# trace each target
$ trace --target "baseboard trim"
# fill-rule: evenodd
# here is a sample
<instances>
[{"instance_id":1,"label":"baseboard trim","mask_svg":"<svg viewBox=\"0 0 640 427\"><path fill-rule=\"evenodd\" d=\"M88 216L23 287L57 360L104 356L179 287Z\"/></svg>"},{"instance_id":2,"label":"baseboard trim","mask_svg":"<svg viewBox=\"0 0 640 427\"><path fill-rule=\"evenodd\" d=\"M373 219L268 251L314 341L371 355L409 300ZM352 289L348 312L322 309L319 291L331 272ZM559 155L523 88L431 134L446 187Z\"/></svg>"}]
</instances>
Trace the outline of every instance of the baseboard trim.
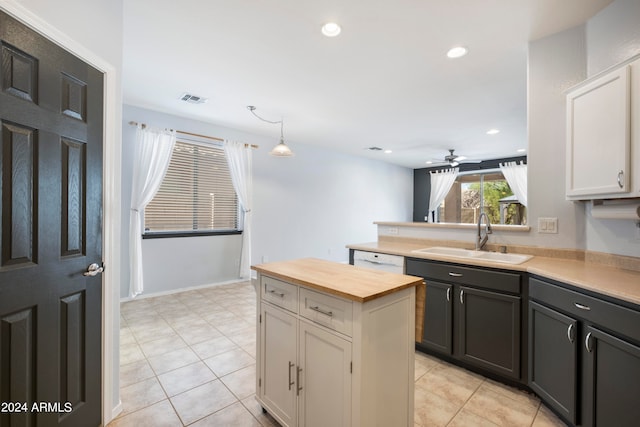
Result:
<instances>
[{"instance_id":1,"label":"baseboard trim","mask_svg":"<svg viewBox=\"0 0 640 427\"><path fill-rule=\"evenodd\" d=\"M151 298L179 293L187 291L208 288L227 285L236 283L247 282L251 279L234 279L226 281L193 286L173 289L165 291L157 292L146 294L145 293L138 295L134 298L130 297L121 298L120 303L136 300Z\"/></svg>"}]
</instances>

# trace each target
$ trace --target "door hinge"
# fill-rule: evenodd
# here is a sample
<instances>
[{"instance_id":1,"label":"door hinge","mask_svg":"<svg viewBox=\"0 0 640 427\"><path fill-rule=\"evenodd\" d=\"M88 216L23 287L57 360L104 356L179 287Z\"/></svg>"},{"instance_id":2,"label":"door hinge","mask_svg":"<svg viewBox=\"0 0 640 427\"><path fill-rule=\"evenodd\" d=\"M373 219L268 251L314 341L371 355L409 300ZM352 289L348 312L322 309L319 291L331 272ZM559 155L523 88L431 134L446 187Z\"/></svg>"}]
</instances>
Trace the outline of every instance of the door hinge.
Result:
<instances>
[{"instance_id":1,"label":"door hinge","mask_svg":"<svg viewBox=\"0 0 640 427\"><path fill-rule=\"evenodd\" d=\"M261 387L261 378L259 378L258 382L258 386Z\"/></svg>"},{"instance_id":2,"label":"door hinge","mask_svg":"<svg viewBox=\"0 0 640 427\"><path fill-rule=\"evenodd\" d=\"M259 318L259 323L262 323L262 316L260 313Z\"/></svg>"},{"instance_id":3,"label":"door hinge","mask_svg":"<svg viewBox=\"0 0 640 427\"><path fill-rule=\"evenodd\" d=\"M353 362L350 362L350 373L353 373Z\"/></svg>"}]
</instances>

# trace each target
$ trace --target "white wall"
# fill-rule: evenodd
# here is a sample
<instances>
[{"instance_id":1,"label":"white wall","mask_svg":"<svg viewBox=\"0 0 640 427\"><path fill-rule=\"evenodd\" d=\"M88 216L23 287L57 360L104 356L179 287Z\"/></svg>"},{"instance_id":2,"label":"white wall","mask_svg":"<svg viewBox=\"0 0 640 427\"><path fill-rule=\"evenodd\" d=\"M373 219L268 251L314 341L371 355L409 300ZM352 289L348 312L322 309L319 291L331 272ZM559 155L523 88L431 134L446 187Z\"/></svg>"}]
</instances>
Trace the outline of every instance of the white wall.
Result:
<instances>
[{"instance_id":1,"label":"white wall","mask_svg":"<svg viewBox=\"0 0 640 427\"><path fill-rule=\"evenodd\" d=\"M253 195L252 264L261 263L263 259L273 261L311 256L338 261L349 261L345 244L376 240L377 232L373 221L381 218L407 222L411 219L413 174L412 170L372 160L350 156L287 140L297 156L291 158L269 157L268 152L277 141L277 128L272 139L189 119L125 105L123 117L122 210L122 276L121 297L127 297L129 282L129 261L128 235L130 190L133 162L132 157L135 128L126 123L133 121L245 142L261 146L253 154ZM240 236L215 236L172 239L148 239L143 241L145 293L155 293L183 287L230 280L229 269L236 271L240 254Z\"/></svg>"},{"instance_id":2,"label":"white wall","mask_svg":"<svg viewBox=\"0 0 640 427\"><path fill-rule=\"evenodd\" d=\"M620 62L640 53L640 0L617 0L608 7L592 18L586 25L586 34L588 59L587 68L588 76L592 76ZM586 249L599 252L614 253L632 256L640 257L640 235L634 221L626 220L611 220L595 219L590 216L590 206L587 204L586 227ZM638 93L638 88L634 88L634 93ZM637 169L640 165L633 165Z\"/></svg>"},{"instance_id":3,"label":"white wall","mask_svg":"<svg viewBox=\"0 0 640 427\"><path fill-rule=\"evenodd\" d=\"M616 0L586 23L586 34L588 58L587 69L587 75L592 76L639 53L640 53L640 0Z\"/></svg>"},{"instance_id":4,"label":"white wall","mask_svg":"<svg viewBox=\"0 0 640 427\"><path fill-rule=\"evenodd\" d=\"M254 231L253 254L254 262L273 261L303 257L316 257L341 262L348 262L348 251L344 245L377 240L377 228L372 221L383 219L410 222L412 213L413 170L367 159L345 155L302 144L291 144L296 156L291 159L273 158L266 153L274 141L270 141L265 148L256 153L254 179Z\"/></svg>"},{"instance_id":5,"label":"white wall","mask_svg":"<svg viewBox=\"0 0 640 427\"><path fill-rule=\"evenodd\" d=\"M584 231L585 223L583 205L565 200L565 164L566 160L565 145L566 134L565 99L564 91L586 78L586 52L584 26L580 26L530 43L528 57L528 206L530 224L532 228L530 245L563 248L583 248L585 241ZM537 232L537 222L540 217L558 217L558 234L542 234Z\"/></svg>"}]
</instances>

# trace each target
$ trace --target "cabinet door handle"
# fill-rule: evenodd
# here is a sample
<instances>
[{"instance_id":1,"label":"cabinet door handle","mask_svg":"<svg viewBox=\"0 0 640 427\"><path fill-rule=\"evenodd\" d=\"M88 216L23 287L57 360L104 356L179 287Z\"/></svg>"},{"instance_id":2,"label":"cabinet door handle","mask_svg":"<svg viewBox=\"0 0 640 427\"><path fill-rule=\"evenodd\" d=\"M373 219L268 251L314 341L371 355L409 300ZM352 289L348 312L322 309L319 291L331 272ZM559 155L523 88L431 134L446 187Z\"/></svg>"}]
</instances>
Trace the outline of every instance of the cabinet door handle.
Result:
<instances>
[{"instance_id":1,"label":"cabinet door handle","mask_svg":"<svg viewBox=\"0 0 640 427\"><path fill-rule=\"evenodd\" d=\"M459 299L460 297L460 303L463 304L464 304L464 291L462 290L460 290Z\"/></svg>"},{"instance_id":2,"label":"cabinet door handle","mask_svg":"<svg viewBox=\"0 0 640 427\"><path fill-rule=\"evenodd\" d=\"M296 365L291 362L289 362L288 371L288 377L289 375L288 382L288 389L291 390L293 385L296 384L294 383L296 382L292 381L292 377L291 368L295 366Z\"/></svg>"},{"instance_id":3,"label":"cabinet door handle","mask_svg":"<svg viewBox=\"0 0 640 427\"><path fill-rule=\"evenodd\" d=\"M452 301L451 300L451 288L447 288L446 297L448 302Z\"/></svg>"},{"instance_id":4,"label":"cabinet door handle","mask_svg":"<svg viewBox=\"0 0 640 427\"><path fill-rule=\"evenodd\" d=\"M592 349L590 341L592 334L590 331L586 336L585 339L585 347L588 352L592 352Z\"/></svg>"},{"instance_id":5,"label":"cabinet door handle","mask_svg":"<svg viewBox=\"0 0 640 427\"><path fill-rule=\"evenodd\" d=\"M300 375L302 371L302 368L298 367L297 369L296 376L296 385L297 383L296 391L296 395L298 395L299 397L300 392L303 388L300 384Z\"/></svg>"},{"instance_id":6,"label":"cabinet door handle","mask_svg":"<svg viewBox=\"0 0 640 427\"><path fill-rule=\"evenodd\" d=\"M269 292L269 293L277 296L281 298L284 298L285 294L286 293L280 292L275 291L277 290L272 289L267 291Z\"/></svg>"},{"instance_id":7,"label":"cabinet door handle","mask_svg":"<svg viewBox=\"0 0 640 427\"><path fill-rule=\"evenodd\" d=\"M620 188L623 188L624 186L623 182L622 182L624 175L624 171L622 170L620 170L617 175L617 182Z\"/></svg>"},{"instance_id":8,"label":"cabinet door handle","mask_svg":"<svg viewBox=\"0 0 640 427\"><path fill-rule=\"evenodd\" d=\"M461 273L449 272L448 275L452 277L463 277L463 274Z\"/></svg>"},{"instance_id":9,"label":"cabinet door handle","mask_svg":"<svg viewBox=\"0 0 640 427\"><path fill-rule=\"evenodd\" d=\"M309 308L314 311L318 312L329 317L333 317L333 312L331 311L327 311L323 310L318 306L310 306Z\"/></svg>"},{"instance_id":10,"label":"cabinet door handle","mask_svg":"<svg viewBox=\"0 0 640 427\"><path fill-rule=\"evenodd\" d=\"M574 303L575 307L576 307L582 310L589 311L592 309L588 306L578 303Z\"/></svg>"},{"instance_id":11,"label":"cabinet door handle","mask_svg":"<svg viewBox=\"0 0 640 427\"><path fill-rule=\"evenodd\" d=\"M572 333L574 328L574 324L573 323L569 325L567 331L567 336L570 343L572 343L574 342L574 338Z\"/></svg>"}]
</instances>

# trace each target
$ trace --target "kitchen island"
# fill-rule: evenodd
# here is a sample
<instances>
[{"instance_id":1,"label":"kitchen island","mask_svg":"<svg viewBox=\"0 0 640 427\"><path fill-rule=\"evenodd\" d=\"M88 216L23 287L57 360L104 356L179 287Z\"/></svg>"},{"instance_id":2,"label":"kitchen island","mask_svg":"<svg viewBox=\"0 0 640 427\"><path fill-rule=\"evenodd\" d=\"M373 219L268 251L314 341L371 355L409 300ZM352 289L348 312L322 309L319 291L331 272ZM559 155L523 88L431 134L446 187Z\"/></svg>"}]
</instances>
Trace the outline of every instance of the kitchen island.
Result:
<instances>
[{"instance_id":1,"label":"kitchen island","mask_svg":"<svg viewBox=\"0 0 640 427\"><path fill-rule=\"evenodd\" d=\"M318 259L303 259L263 264L251 267L258 273L254 283L258 292L256 396L262 407L284 426L413 426L415 287L423 285L423 278L370 270Z\"/></svg>"}]
</instances>

